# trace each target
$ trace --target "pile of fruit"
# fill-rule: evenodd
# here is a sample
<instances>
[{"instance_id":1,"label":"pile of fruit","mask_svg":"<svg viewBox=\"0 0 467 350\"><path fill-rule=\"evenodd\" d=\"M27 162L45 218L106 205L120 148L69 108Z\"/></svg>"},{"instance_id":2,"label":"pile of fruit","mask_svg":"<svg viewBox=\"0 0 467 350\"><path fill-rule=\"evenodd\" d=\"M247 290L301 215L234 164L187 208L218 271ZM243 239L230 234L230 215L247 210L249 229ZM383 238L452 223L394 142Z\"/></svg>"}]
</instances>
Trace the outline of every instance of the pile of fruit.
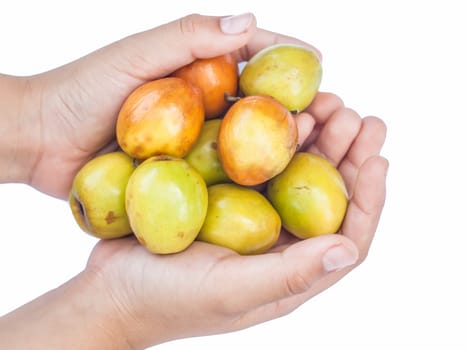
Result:
<instances>
[{"instance_id":1,"label":"pile of fruit","mask_svg":"<svg viewBox=\"0 0 467 350\"><path fill-rule=\"evenodd\" d=\"M318 91L322 74L321 62L312 50L297 45L279 44L263 49L247 62L241 72L235 59L230 54L208 59L199 59L167 76L141 85L128 96L121 107L116 124L116 137L121 150L97 156L84 165L75 178L69 196L69 202L74 217L82 230L98 238L109 239L134 234L140 243L152 253L165 254L181 252L197 239L234 250L240 254L259 254L267 251L276 243L282 228L301 239L337 232L346 213L348 198L343 180L337 169L325 159L313 154L298 151L298 130L294 115L309 106Z\"/></svg>"}]
</instances>

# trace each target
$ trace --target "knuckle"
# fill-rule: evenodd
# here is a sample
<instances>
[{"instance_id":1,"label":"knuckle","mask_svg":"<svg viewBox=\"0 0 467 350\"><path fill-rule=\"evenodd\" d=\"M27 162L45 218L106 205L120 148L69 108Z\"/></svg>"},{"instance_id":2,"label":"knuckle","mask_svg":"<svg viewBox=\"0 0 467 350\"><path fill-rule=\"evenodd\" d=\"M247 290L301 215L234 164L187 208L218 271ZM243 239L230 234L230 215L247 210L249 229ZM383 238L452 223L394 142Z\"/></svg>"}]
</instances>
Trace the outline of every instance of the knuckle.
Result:
<instances>
[{"instance_id":1,"label":"knuckle","mask_svg":"<svg viewBox=\"0 0 467 350\"><path fill-rule=\"evenodd\" d=\"M285 284L286 294L289 296L300 294L306 291L311 287L311 283L310 282L303 274L298 271L295 271L295 272L291 274L286 277Z\"/></svg>"},{"instance_id":2,"label":"knuckle","mask_svg":"<svg viewBox=\"0 0 467 350\"><path fill-rule=\"evenodd\" d=\"M369 253L368 249L363 249L365 250L360 250L359 257L355 264L353 266L354 268L362 264L367 258L369 254Z\"/></svg>"},{"instance_id":3,"label":"knuckle","mask_svg":"<svg viewBox=\"0 0 467 350\"><path fill-rule=\"evenodd\" d=\"M332 120L328 129L329 134L334 137L340 137L343 133L347 133L348 136L354 138L359 132L361 128L362 124L362 120L356 111L347 107L344 107L337 112L332 118Z\"/></svg>"},{"instance_id":4,"label":"knuckle","mask_svg":"<svg viewBox=\"0 0 467 350\"><path fill-rule=\"evenodd\" d=\"M383 120L375 116L368 116L363 119L363 121L366 125L371 124L372 127L374 131L379 133L381 135L385 136L387 132L387 126Z\"/></svg>"},{"instance_id":5,"label":"knuckle","mask_svg":"<svg viewBox=\"0 0 467 350\"><path fill-rule=\"evenodd\" d=\"M191 14L184 17L183 17L179 20L180 30L182 34L191 34L196 32L199 23L202 16L198 14Z\"/></svg>"},{"instance_id":6,"label":"knuckle","mask_svg":"<svg viewBox=\"0 0 467 350\"><path fill-rule=\"evenodd\" d=\"M241 311L241 309L234 300L226 298L220 292L210 296L209 308L212 314L216 314L223 318L235 318Z\"/></svg>"},{"instance_id":7,"label":"knuckle","mask_svg":"<svg viewBox=\"0 0 467 350\"><path fill-rule=\"evenodd\" d=\"M337 109L344 108L345 106L345 104L342 98L339 96L333 93L326 93L326 98L329 99L330 103L331 104L337 107L335 108Z\"/></svg>"}]
</instances>

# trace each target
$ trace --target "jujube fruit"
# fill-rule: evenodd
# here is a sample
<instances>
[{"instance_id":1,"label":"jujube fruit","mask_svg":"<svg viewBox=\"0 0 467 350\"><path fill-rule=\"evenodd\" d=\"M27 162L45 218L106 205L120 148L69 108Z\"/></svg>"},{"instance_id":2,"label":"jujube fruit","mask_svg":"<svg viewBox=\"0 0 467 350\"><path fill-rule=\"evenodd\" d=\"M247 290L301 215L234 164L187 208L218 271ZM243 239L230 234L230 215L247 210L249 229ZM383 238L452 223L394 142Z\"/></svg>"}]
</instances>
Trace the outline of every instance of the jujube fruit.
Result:
<instances>
[{"instance_id":1,"label":"jujube fruit","mask_svg":"<svg viewBox=\"0 0 467 350\"><path fill-rule=\"evenodd\" d=\"M320 235L336 233L339 229L345 217L348 201L348 197L344 181L340 173L329 161L317 155L303 152L297 152L283 172L268 182L267 195L272 204L279 214L284 228L294 235L303 239Z\"/></svg>"},{"instance_id":2,"label":"jujube fruit","mask_svg":"<svg viewBox=\"0 0 467 350\"><path fill-rule=\"evenodd\" d=\"M168 77L155 80L141 85L130 94L124 102L118 115L116 127L116 135L118 143L124 152L135 158L145 159L155 155L168 155L176 157L184 157L197 139L204 121L204 111L201 93L198 88L183 79L174 77Z\"/></svg>"},{"instance_id":3,"label":"jujube fruit","mask_svg":"<svg viewBox=\"0 0 467 350\"><path fill-rule=\"evenodd\" d=\"M88 161L78 172L74 178L68 199L72 214L81 229L93 236L104 239L116 238L128 235L132 232L128 219L125 207L125 192L128 181L135 168L132 158L123 152L117 151L97 156Z\"/></svg>"},{"instance_id":4,"label":"jujube fruit","mask_svg":"<svg viewBox=\"0 0 467 350\"><path fill-rule=\"evenodd\" d=\"M197 59L191 63L176 70L171 76L182 78L199 87L202 93L206 119L211 119L220 116L228 107L230 103L224 96L236 96L238 88L238 66L236 61L230 53L216 57L210 58Z\"/></svg>"},{"instance_id":5,"label":"jujube fruit","mask_svg":"<svg viewBox=\"0 0 467 350\"><path fill-rule=\"evenodd\" d=\"M129 180L126 191L126 209L131 227L136 237L143 246L152 253L167 254L179 252L187 248L195 239L204 221L207 209L207 203L208 197L206 184L202 178L185 160L167 156L155 156L147 159L136 168Z\"/></svg>"},{"instance_id":6,"label":"jujube fruit","mask_svg":"<svg viewBox=\"0 0 467 350\"><path fill-rule=\"evenodd\" d=\"M321 63L317 55L310 49L303 46L291 44L277 44L266 48L260 51L247 62L239 77L239 83L240 89L246 96L253 95L268 95L274 97L288 108L289 110L299 112L303 110L311 103L315 96L321 83L322 73L322 68Z\"/></svg>"},{"instance_id":7,"label":"jujube fruit","mask_svg":"<svg viewBox=\"0 0 467 350\"><path fill-rule=\"evenodd\" d=\"M254 190L235 184L219 184L208 187L208 209L205 221L202 227L197 239L206 242L229 248L242 255L263 253L269 249L277 242L281 229L281 221L279 216L275 210L265 197L260 193Z\"/></svg>"},{"instance_id":8,"label":"jujube fruit","mask_svg":"<svg viewBox=\"0 0 467 350\"><path fill-rule=\"evenodd\" d=\"M218 156L217 145L217 141L221 120L221 119L206 120L202 128L201 133L196 143L184 158L187 162L197 170L203 178L208 186L219 183L232 182L225 173Z\"/></svg>"},{"instance_id":9,"label":"jujube fruit","mask_svg":"<svg viewBox=\"0 0 467 350\"><path fill-rule=\"evenodd\" d=\"M250 186L265 182L279 173L285 168L297 149L298 135L298 129L294 117L287 108L270 96L249 96L240 99L231 106L222 120L218 137L218 148L219 158L228 177L238 184Z\"/></svg>"}]
</instances>

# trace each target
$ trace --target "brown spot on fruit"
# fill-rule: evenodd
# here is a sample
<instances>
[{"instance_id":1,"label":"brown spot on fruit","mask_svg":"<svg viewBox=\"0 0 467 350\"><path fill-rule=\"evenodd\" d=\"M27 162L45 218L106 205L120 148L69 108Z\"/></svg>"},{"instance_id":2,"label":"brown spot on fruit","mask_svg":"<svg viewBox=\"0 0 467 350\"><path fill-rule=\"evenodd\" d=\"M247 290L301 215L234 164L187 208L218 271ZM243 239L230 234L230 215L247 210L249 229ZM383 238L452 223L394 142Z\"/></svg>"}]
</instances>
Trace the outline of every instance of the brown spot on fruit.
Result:
<instances>
[{"instance_id":1,"label":"brown spot on fruit","mask_svg":"<svg viewBox=\"0 0 467 350\"><path fill-rule=\"evenodd\" d=\"M109 211L105 219L106 223L110 225L110 223L111 225L114 221L115 223L116 217L113 211Z\"/></svg>"},{"instance_id":2,"label":"brown spot on fruit","mask_svg":"<svg viewBox=\"0 0 467 350\"><path fill-rule=\"evenodd\" d=\"M172 157L168 155L161 155L153 157L153 161L168 161L173 160L173 157Z\"/></svg>"}]
</instances>

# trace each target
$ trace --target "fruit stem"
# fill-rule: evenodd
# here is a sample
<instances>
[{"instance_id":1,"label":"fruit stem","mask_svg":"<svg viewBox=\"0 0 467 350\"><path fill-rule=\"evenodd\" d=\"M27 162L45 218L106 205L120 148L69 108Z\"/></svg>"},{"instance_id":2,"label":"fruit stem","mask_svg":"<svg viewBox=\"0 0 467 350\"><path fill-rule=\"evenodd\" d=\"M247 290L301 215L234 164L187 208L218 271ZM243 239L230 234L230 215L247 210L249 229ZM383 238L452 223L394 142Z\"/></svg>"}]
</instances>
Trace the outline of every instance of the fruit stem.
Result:
<instances>
[{"instance_id":1,"label":"fruit stem","mask_svg":"<svg viewBox=\"0 0 467 350\"><path fill-rule=\"evenodd\" d=\"M237 96L231 96L230 94L226 93L224 93L224 97L227 102L235 102L241 99L241 97Z\"/></svg>"}]
</instances>

